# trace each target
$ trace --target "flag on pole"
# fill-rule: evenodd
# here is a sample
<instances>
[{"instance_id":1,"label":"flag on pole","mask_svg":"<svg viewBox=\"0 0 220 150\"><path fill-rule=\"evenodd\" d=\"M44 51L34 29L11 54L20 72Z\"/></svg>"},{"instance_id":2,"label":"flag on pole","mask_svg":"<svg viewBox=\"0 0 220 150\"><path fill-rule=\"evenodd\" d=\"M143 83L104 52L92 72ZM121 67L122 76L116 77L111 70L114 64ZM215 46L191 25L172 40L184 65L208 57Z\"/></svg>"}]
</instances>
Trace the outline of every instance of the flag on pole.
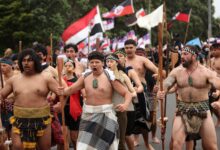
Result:
<instances>
[{"instance_id":1,"label":"flag on pole","mask_svg":"<svg viewBox=\"0 0 220 150\"><path fill-rule=\"evenodd\" d=\"M151 43L150 38L150 34L149 33L143 36L144 37L139 38L138 42L138 46L136 47L144 48L145 50L145 46L150 44Z\"/></svg>"},{"instance_id":2,"label":"flag on pole","mask_svg":"<svg viewBox=\"0 0 220 150\"><path fill-rule=\"evenodd\" d=\"M110 18L119 17L127 15L134 13L133 2L133 0L126 0L120 4L112 9L110 12L107 12L102 15L103 18Z\"/></svg>"},{"instance_id":3,"label":"flag on pole","mask_svg":"<svg viewBox=\"0 0 220 150\"><path fill-rule=\"evenodd\" d=\"M128 27L133 26L137 24L137 19L146 15L146 14L143 8L142 8L139 10L134 14L133 14L125 19L125 22L126 26L130 26Z\"/></svg>"},{"instance_id":4,"label":"flag on pole","mask_svg":"<svg viewBox=\"0 0 220 150\"><path fill-rule=\"evenodd\" d=\"M137 38L135 34L135 32L136 31L132 30L130 31L125 35L127 39L125 40L131 39L135 40L137 43Z\"/></svg>"},{"instance_id":5,"label":"flag on pole","mask_svg":"<svg viewBox=\"0 0 220 150\"><path fill-rule=\"evenodd\" d=\"M83 17L78 20L70 25L70 26L65 29L62 35L62 38L63 40L66 44L71 43L76 44L88 37L90 32L91 37L92 36L98 34L96 33L100 33L104 32L104 28L102 24L101 16L100 15L99 8L100 7L96 6L88 13Z\"/></svg>"},{"instance_id":6,"label":"flag on pole","mask_svg":"<svg viewBox=\"0 0 220 150\"><path fill-rule=\"evenodd\" d=\"M105 31L110 30L114 28L114 19L109 19L104 21L103 20L103 24Z\"/></svg>"},{"instance_id":7,"label":"flag on pole","mask_svg":"<svg viewBox=\"0 0 220 150\"><path fill-rule=\"evenodd\" d=\"M172 19L172 20L176 20L189 23L190 19L190 14L180 12L176 13L176 14Z\"/></svg>"},{"instance_id":8,"label":"flag on pole","mask_svg":"<svg viewBox=\"0 0 220 150\"><path fill-rule=\"evenodd\" d=\"M188 23L190 20L190 13L188 14L183 12L179 12L174 15L176 16L173 16L172 20L167 23L167 27L168 31L173 25L173 22L176 20L183 22L184 22Z\"/></svg>"},{"instance_id":9,"label":"flag on pole","mask_svg":"<svg viewBox=\"0 0 220 150\"><path fill-rule=\"evenodd\" d=\"M160 22L161 24L163 20L163 5L160 6L155 10L151 13L143 17L139 18L138 17L137 23L140 28L144 28L149 30L153 27L157 26Z\"/></svg>"}]
</instances>

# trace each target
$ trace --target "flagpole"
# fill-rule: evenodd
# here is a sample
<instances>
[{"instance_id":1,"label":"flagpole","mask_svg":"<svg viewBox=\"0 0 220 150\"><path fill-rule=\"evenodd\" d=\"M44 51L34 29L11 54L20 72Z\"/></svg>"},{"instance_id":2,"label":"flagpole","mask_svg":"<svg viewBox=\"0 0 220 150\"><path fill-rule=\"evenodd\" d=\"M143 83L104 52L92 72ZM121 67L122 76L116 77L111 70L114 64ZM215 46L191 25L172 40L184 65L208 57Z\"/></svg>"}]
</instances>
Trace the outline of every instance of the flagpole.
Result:
<instances>
[{"instance_id":1,"label":"flagpole","mask_svg":"<svg viewBox=\"0 0 220 150\"><path fill-rule=\"evenodd\" d=\"M150 14L151 10L151 0L149 0L148 9L148 14ZM151 49L151 28L149 31L150 42L149 46ZM147 2L146 1L146 3L147 3Z\"/></svg>"},{"instance_id":2,"label":"flagpole","mask_svg":"<svg viewBox=\"0 0 220 150\"><path fill-rule=\"evenodd\" d=\"M22 51L22 41L19 41L19 53L23 52Z\"/></svg>"},{"instance_id":3,"label":"flagpole","mask_svg":"<svg viewBox=\"0 0 220 150\"><path fill-rule=\"evenodd\" d=\"M158 28L158 47L159 63L158 68L159 80L160 90L163 91L163 54L162 50L163 40L163 32L164 18L164 14L163 16L162 23L159 23ZM162 146L162 150L164 150L165 146L164 143L165 137L165 133L164 116L164 102L162 99L160 102L161 119L161 136ZM163 10L163 15L164 13L164 9ZM163 7L164 8L164 4Z\"/></svg>"},{"instance_id":4,"label":"flagpole","mask_svg":"<svg viewBox=\"0 0 220 150\"><path fill-rule=\"evenodd\" d=\"M192 9L190 9L189 16L189 21L188 21L185 35L184 41L184 45L185 45L188 33L189 23L190 23L191 13Z\"/></svg>"},{"instance_id":5,"label":"flagpole","mask_svg":"<svg viewBox=\"0 0 220 150\"><path fill-rule=\"evenodd\" d=\"M167 29L167 17L166 12L167 8L166 6L166 2L167 1L163 0L164 7L163 14L164 12L164 16L163 20L164 18L165 33L166 43L167 47L166 52L166 69L165 67L166 72L166 76L168 76L169 68L169 56L170 50L168 46L169 44L168 32L169 33ZM162 146L164 150L165 132L166 134L166 121L164 121L164 118L163 120L164 127L163 129L163 133L162 131L163 135ZM165 96L164 105L164 111L163 118L165 117L166 117L166 113L167 101L167 96ZM163 61L162 62L163 64Z\"/></svg>"},{"instance_id":6,"label":"flagpole","mask_svg":"<svg viewBox=\"0 0 220 150\"><path fill-rule=\"evenodd\" d=\"M65 117L64 108L65 104L64 100L64 96L62 95L63 96L59 96L59 97L61 104L61 108L62 122L63 134L64 146L64 150L69 150L69 145L67 137L67 131L65 123ZM62 87L62 77L63 63L63 59L61 58L57 58L57 68L58 76L59 86Z\"/></svg>"},{"instance_id":7,"label":"flagpole","mask_svg":"<svg viewBox=\"0 0 220 150\"><path fill-rule=\"evenodd\" d=\"M49 59L51 61L51 65L53 65L53 33L51 33L50 36L50 44L51 52L51 56L48 57L51 57L51 60Z\"/></svg>"}]
</instances>

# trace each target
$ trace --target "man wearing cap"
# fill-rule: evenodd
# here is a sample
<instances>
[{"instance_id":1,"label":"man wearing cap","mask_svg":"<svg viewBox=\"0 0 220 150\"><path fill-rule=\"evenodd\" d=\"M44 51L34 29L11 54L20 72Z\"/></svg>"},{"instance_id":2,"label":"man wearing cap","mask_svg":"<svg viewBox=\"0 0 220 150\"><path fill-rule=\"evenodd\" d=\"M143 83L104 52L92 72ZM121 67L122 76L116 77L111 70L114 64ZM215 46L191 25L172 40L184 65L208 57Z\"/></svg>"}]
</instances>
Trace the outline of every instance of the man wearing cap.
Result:
<instances>
[{"instance_id":1,"label":"man wearing cap","mask_svg":"<svg viewBox=\"0 0 220 150\"><path fill-rule=\"evenodd\" d=\"M165 95L170 88L176 83L178 96L177 99L177 106L176 115L173 122L172 137L172 149L177 150L181 150L186 138L190 140L197 139L201 137L202 141L202 145L204 149L217 150L217 140L216 133L212 117L209 108L208 93L212 84L216 89L220 89L220 80L215 72L211 70L200 64L197 60L197 49L193 46L186 46L182 49L181 58L183 64L172 70L164 82L163 87L164 90L158 92L158 99L164 99Z\"/></svg>"}]
</instances>

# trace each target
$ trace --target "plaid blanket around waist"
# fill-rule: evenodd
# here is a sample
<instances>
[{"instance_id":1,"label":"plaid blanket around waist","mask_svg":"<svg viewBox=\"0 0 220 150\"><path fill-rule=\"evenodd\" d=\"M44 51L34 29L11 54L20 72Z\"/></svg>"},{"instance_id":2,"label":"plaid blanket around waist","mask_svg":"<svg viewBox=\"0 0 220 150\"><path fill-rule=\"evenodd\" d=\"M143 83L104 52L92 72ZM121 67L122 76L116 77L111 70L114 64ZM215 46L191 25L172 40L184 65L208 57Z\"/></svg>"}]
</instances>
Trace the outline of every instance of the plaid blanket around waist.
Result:
<instances>
[{"instance_id":1,"label":"plaid blanket around waist","mask_svg":"<svg viewBox=\"0 0 220 150\"><path fill-rule=\"evenodd\" d=\"M79 130L79 134L77 142L77 149L84 150L114 150L118 149L119 133L119 127L117 121L117 116L116 118L115 113L113 110L113 106L112 104L97 106L93 106L84 104L83 109Z\"/></svg>"}]
</instances>

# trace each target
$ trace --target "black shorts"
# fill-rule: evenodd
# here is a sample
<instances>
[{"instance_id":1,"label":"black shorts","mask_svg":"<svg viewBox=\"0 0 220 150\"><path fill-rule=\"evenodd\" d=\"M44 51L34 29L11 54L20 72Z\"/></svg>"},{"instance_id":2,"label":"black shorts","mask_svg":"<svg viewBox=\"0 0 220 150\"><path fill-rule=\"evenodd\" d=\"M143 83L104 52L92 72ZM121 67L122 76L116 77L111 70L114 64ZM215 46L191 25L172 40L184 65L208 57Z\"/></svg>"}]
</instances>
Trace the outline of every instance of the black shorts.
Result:
<instances>
[{"instance_id":1,"label":"black shorts","mask_svg":"<svg viewBox=\"0 0 220 150\"><path fill-rule=\"evenodd\" d=\"M76 119L78 120L74 120L70 113L69 105L66 105L64 109L65 117L65 123L67 127L68 125L69 130L79 130L80 119L82 117L80 116Z\"/></svg>"},{"instance_id":2,"label":"black shorts","mask_svg":"<svg viewBox=\"0 0 220 150\"><path fill-rule=\"evenodd\" d=\"M135 125L135 111L127 111L127 125L126 132L126 136L131 136L129 135L133 134L134 127Z\"/></svg>"}]
</instances>

